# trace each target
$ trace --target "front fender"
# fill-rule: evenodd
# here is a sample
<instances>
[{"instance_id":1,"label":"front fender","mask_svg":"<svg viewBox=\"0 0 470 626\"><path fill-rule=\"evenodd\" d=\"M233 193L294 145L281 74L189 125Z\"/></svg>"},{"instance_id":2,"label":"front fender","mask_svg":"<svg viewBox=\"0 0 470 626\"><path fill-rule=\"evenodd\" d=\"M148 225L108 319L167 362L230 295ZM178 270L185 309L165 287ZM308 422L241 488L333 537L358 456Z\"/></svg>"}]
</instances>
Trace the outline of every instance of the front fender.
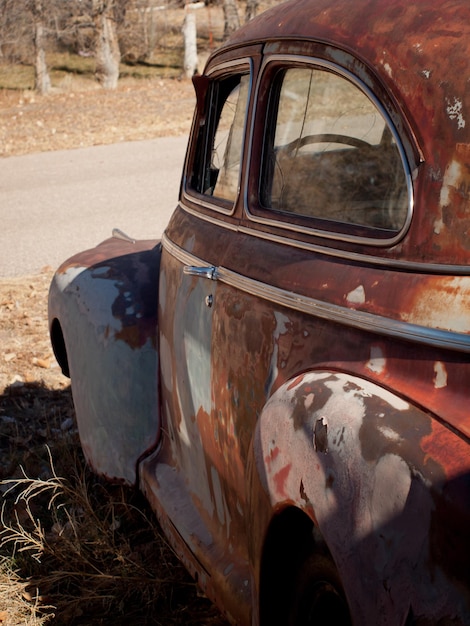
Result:
<instances>
[{"instance_id":1,"label":"front fender","mask_svg":"<svg viewBox=\"0 0 470 626\"><path fill-rule=\"evenodd\" d=\"M340 572L355 624L377 624L395 626L407 623L470 623L470 581L468 560L470 553L470 460L468 443L452 432L434 417L369 381L338 372L317 371L303 375L279 388L266 405L258 422L254 443L255 461L259 481L274 511L293 505L305 511L320 529Z\"/></svg>"},{"instance_id":2,"label":"front fender","mask_svg":"<svg viewBox=\"0 0 470 626\"><path fill-rule=\"evenodd\" d=\"M159 242L151 241L133 243L111 238L91 250L75 256L61 266L54 276L49 293L49 322L52 338L63 336L72 385L72 391L81 443L88 462L96 472L110 479L132 483L136 482L136 466L140 457L155 446L159 436L157 322L158 278L161 249ZM61 334L56 331L59 323Z\"/></svg>"}]
</instances>

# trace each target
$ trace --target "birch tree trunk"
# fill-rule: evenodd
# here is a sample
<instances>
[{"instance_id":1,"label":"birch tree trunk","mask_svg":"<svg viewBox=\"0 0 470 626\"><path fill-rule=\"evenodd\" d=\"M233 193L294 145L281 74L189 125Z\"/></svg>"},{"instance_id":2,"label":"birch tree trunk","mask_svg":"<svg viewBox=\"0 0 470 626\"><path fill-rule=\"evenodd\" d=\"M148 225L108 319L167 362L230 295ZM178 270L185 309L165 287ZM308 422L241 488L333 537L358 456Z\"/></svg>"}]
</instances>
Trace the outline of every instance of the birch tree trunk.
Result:
<instances>
[{"instance_id":1,"label":"birch tree trunk","mask_svg":"<svg viewBox=\"0 0 470 626\"><path fill-rule=\"evenodd\" d=\"M192 3L185 4L185 18L182 30L184 38L184 73L187 78L191 78L196 73L198 64L197 41L196 10L205 6L204 2Z\"/></svg>"},{"instance_id":2,"label":"birch tree trunk","mask_svg":"<svg viewBox=\"0 0 470 626\"><path fill-rule=\"evenodd\" d=\"M35 0L33 6L34 30L35 62L35 89L42 95L49 93L51 86L50 78L47 67L45 52L45 41L46 37L45 33L43 9L41 0Z\"/></svg>"},{"instance_id":3,"label":"birch tree trunk","mask_svg":"<svg viewBox=\"0 0 470 626\"><path fill-rule=\"evenodd\" d=\"M237 7L236 0L223 0L224 26L224 39L228 38L230 34L240 27L240 22Z\"/></svg>"},{"instance_id":4,"label":"birch tree trunk","mask_svg":"<svg viewBox=\"0 0 470 626\"><path fill-rule=\"evenodd\" d=\"M196 36L197 32L196 25L196 17L195 12L186 5L185 13L185 17L182 32L183 30L184 42L184 73L187 78L191 78L196 72L198 59L197 54L197 40Z\"/></svg>"},{"instance_id":5,"label":"birch tree trunk","mask_svg":"<svg viewBox=\"0 0 470 626\"><path fill-rule=\"evenodd\" d=\"M245 17L245 23L249 22L252 18L256 16L259 4L259 0L247 0L246 4Z\"/></svg>"},{"instance_id":6,"label":"birch tree trunk","mask_svg":"<svg viewBox=\"0 0 470 626\"><path fill-rule=\"evenodd\" d=\"M96 77L104 89L114 89L117 87L119 75L120 52L116 30L114 15L114 0L93 0L94 20L97 34L95 54L96 64Z\"/></svg>"}]
</instances>

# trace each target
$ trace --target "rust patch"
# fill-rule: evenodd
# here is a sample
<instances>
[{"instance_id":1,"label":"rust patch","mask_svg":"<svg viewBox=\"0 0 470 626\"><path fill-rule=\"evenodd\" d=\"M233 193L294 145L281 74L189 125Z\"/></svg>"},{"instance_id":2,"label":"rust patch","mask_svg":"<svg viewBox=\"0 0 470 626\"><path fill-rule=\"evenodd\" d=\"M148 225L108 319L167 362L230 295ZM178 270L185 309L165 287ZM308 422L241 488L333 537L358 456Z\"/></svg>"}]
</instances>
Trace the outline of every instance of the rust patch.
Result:
<instances>
[{"instance_id":1,"label":"rust patch","mask_svg":"<svg viewBox=\"0 0 470 626\"><path fill-rule=\"evenodd\" d=\"M328 438L327 434L328 428L323 418L319 418L315 423L314 428L314 448L317 452L324 453L328 453Z\"/></svg>"},{"instance_id":2,"label":"rust patch","mask_svg":"<svg viewBox=\"0 0 470 626\"><path fill-rule=\"evenodd\" d=\"M265 458L265 462L269 468L271 465L279 455L280 454L280 450L278 446L277 446L271 450L269 454Z\"/></svg>"},{"instance_id":3,"label":"rust patch","mask_svg":"<svg viewBox=\"0 0 470 626\"><path fill-rule=\"evenodd\" d=\"M304 377L304 375L301 375L297 377L288 385L287 389L288 391L298 386L302 381Z\"/></svg>"},{"instance_id":4,"label":"rust patch","mask_svg":"<svg viewBox=\"0 0 470 626\"><path fill-rule=\"evenodd\" d=\"M287 480L289 476L292 466L291 462L276 473L273 477L277 493L283 497L287 498L288 497L285 489Z\"/></svg>"}]
</instances>

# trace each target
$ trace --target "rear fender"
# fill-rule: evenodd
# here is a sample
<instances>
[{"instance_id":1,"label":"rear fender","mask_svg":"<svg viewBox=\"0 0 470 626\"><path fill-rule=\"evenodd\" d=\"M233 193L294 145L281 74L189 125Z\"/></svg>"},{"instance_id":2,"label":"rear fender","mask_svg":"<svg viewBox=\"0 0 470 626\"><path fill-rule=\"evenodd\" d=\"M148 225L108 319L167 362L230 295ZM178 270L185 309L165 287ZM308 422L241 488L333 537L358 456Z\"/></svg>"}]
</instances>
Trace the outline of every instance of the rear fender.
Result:
<instances>
[{"instance_id":1,"label":"rear fender","mask_svg":"<svg viewBox=\"0 0 470 626\"><path fill-rule=\"evenodd\" d=\"M468 444L430 415L403 399L366 380L338 372L318 371L303 375L279 388L266 405L259 419L254 441L254 462L261 491L256 500L269 499L272 513L280 512L287 506L295 506L307 513L320 530L338 567L356 624L400 625L410 620L414 623L469 623L470 607L468 570L470 509L470 465Z\"/></svg>"},{"instance_id":2,"label":"rear fender","mask_svg":"<svg viewBox=\"0 0 470 626\"><path fill-rule=\"evenodd\" d=\"M136 480L136 467L140 457L156 446L160 432L160 423L158 395L157 307L158 297L158 277L161 248L156 242L125 242L112 238L91 250L73 257L60 268L54 276L49 295L49 321L52 339L62 336L72 384L72 391L81 443L87 460L95 472L110 479L133 484ZM61 346L55 346L60 353Z\"/></svg>"}]
</instances>

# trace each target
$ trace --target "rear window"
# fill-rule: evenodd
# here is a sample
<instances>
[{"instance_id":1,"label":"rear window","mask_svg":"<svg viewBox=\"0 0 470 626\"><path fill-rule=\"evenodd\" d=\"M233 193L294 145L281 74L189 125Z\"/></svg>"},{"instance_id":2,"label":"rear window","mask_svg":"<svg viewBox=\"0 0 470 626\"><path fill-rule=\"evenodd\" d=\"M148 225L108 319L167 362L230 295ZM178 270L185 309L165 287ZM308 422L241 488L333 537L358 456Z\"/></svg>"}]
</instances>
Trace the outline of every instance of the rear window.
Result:
<instances>
[{"instance_id":1,"label":"rear window","mask_svg":"<svg viewBox=\"0 0 470 626\"><path fill-rule=\"evenodd\" d=\"M230 206L235 202L239 189L240 169L245 129L247 103L250 78L249 74L235 74L212 81L206 100L206 110L203 124L199 133L193 173L191 180L191 187L199 193L214 201L221 200L220 204Z\"/></svg>"}]
</instances>

